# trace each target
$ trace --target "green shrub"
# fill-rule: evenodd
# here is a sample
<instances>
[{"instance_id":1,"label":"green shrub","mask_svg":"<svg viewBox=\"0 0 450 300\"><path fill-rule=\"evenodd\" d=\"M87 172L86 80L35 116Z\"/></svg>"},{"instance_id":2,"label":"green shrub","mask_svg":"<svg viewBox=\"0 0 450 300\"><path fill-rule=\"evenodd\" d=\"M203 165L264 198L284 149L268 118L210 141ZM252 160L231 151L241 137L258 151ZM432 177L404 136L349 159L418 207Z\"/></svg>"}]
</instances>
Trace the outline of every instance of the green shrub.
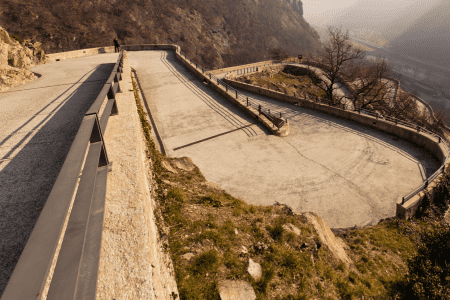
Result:
<instances>
[{"instance_id":1,"label":"green shrub","mask_svg":"<svg viewBox=\"0 0 450 300\"><path fill-rule=\"evenodd\" d=\"M450 299L450 226L446 224L437 224L430 225L430 229L421 234L421 240L419 244L417 255L410 259L408 263L409 275L410 273L409 281L405 293L407 299Z\"/></svg>"},{"instance_id":2,"label":"green shrub","mask_svg":"<svg viewBox=\"0 0 450 300\"><path fill-rule=\"evenodd\" d=\"M281 241L283 236L283 232L284 230L281 223L278 223L274 226L267 225L266 228L272 238L276 241Z\"/></svg>"},{"instance_id":3,"label":"green shrub","mask_svg":"<svg viewBox=\"0 0 450 300\"><path fill-rule=\"evenodd\" d=\"M191 266L191 270L194 275L203 275L209 272L213 272L217 271L217 270L219 259L217 252L214 250L210 250L208 251L203 253L198 256L194 261Z\"/></svg>"}]
</instances>

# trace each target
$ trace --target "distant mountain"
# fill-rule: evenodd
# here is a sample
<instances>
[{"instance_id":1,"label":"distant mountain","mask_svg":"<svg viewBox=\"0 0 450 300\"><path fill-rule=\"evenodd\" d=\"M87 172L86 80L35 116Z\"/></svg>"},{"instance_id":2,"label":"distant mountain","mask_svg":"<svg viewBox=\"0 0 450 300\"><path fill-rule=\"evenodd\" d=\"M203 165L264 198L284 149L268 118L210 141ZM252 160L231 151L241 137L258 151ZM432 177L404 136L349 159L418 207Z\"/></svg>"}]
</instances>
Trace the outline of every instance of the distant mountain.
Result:
<instances>
[{"instance_id":1,"label":"distant mountain","mask_svg":"<svg viewBox=\"0 0 450 300\"><path fill-rule=\"evenodd\" d=\"M209 67L220 67L250 62L265 59L270 48L277 47L284 48L292 56L307 50L320 48L318 35L303 18L303 3L299 0L131 0L123 1L105 0L0 0L0 26L4 27L12 34L20 38L41 41L47 53L65 51L91 47L111 45L114 38L118 37L122 44L160 43L177 43L194 59Z\"/></svg>"},{"instance_id":2,"label":"distant mountain","mask_svg":"<svg viewBox=\"0 0 450 300\"><path fill-rule=\"evenodd\" d=\"M450 67L450 2L447 0L442 0L422 16L416 20L403 32L390 42L390 50L412 56L417 57L423 60L433 62L441 65Z\"/></svg>"},{"instance_id":3,"label":"distant mountain","mask_svg":"<svg viewBox=\"0 0 450 300\"><path fill-rule=\"evenodd\" d=\"M380 0L376 1L370 0L359 0L353 5L336 15L331 20L329 24L338 26L342 25L345 28L350 30L353 34L370 42L374 42L380 46L385 46L393 39L400 35L419 18L425 14L430 9L442 0L428 0L425 4L423 0Z\"/></svg>"}]
</instances>

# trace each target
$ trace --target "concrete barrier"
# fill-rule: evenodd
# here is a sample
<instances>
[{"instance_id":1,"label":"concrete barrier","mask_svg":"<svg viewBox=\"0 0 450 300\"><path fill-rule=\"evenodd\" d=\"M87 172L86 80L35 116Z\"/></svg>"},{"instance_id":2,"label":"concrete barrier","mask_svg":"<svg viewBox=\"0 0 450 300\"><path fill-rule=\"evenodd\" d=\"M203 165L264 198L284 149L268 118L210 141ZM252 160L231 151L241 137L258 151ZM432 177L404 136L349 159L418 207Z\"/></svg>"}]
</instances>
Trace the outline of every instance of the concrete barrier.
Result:
<instances>
[{"instance_id":1,"label":"concrete barrier","mask_svg":"<svg viewBox=\"0 0 450 300\"><path fill-rule=\"evenodd\" d=\"M259 121L263 125L271 132L275 135L280 136L287 136L289 133L289 124L287 123L285 124L279 129L273 126L272 122L265 117L264 115L260 115L258 111L252 107L248 107L239 101L231 95L216 82L210 79L209 75L207 73L203 73L190 63L178 52L176 52L176 56L185 67L190 71L198 78L202 81L207 82L209 86L225 98L235 105L241 109L250 116Z\"/></svg>"},{"instance_id":2,"label":"concrete barrier","mask_svg":"<svg viewBox=\"0 0 450 300\"><path fill-rule=\"evenodd\" d=\"M143 44L141 45L127 45L121 46L122 49L128 51L142 51L161 50L166 50L177 51L178 48L179 50L179 46L177 49L177 45L169 44Z\"/></svg>"},{"instance_id":3,"label":"concrete barrier","mask_svg":"<svg viewBox=\"0 0 450 300\"><path fill-rule=\"evenodd\" d=\"M411 142L412 143L431 152L442 164L446 163L445 168L449 167L449 163L445 161L447 156L449 155L448 150L443 143L439 143L437 137L429 135L425 133L415 131L408 127L392 123L385 120L367 115L322 104L292 96L253 85L235 81L228 79L223 80L231 86L251 92L269 97L285 102L320 111L326 113L342 118L354 121L373 128L393 135ZM396 215L400 218L407 219L413 216L417 209L420 205L425 195L424 190L404 203L402 198L397 199ZM429 183L426 190L432 192L441 175Z\"/></svg>"},{"instance_id":4,"label":"concrete barrier","mask_svg":"<svg viewBox=\"0 0 450 300\"><path fill-rule=\"evenodd\" d=\"M94 55L105 53L114 53L114 46L109 46L111 47L103 47L84 49L57 53L47 54L46 57L47 62L53 62L68 59L70 59L82 57Z\"/></svg>"},{"instance_id":5,"label":"concrete barrier","mask_svg":"<svg viewBox=\"0 0 450 300\"><path fill-rule=\"evenodd\" d=\"M267 60L269 61L264 61L260 62L237 66L219 69L216 69L208 72L214 75L214 74L218 74L230 72L239 70L252 67L258 67L266 65L277 64L275 63L279 63L282 61L274 60Z\"/></svg>"}]
</instances>

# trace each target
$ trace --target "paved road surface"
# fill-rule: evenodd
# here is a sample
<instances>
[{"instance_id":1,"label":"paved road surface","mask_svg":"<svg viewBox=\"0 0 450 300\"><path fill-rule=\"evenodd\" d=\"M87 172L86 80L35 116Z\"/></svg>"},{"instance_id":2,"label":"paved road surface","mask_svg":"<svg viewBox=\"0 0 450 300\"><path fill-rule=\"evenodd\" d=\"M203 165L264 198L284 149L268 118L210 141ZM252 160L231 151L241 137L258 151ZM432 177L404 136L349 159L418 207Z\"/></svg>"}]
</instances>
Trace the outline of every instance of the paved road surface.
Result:
<instances>
[{"instance_id":1,"label":"paved road surface","mask_svg":"<svg viewBox=\"0 0 450 300\"><path fill-rule=\"evenodd\" d=\"M42 78L0 94L0 213L0 295L2 294L31 232L44 205L79 127L85 113L97 96L117 60L118 54L104 54L95 56L58 62L34 67L32 71L42 74Z\"/></svg>"},{"instance_id":2,"label":"paved road surface","mask_svg":"<svg viewBox=\"0 0 450 300\"><path fill-rule=\"evenodd\" d=\"M129 56L138 74L170 156L190 156L208 180L217 184L231 194L253 204L272 204L276 201L290 205L297 212L313 211L319 214L332 227L344 227L374 223L383 218L394 216L396 198L405 194L417 186L438 167L438 162L428 153L403 140L396 140L391 136L354 123L312 110L298 107L255 95L251 95L262 103L289 118L291 134L284 139L268 134L259 124L198 143L194 142L242 127L254 121L216 94L187 71L177 61L173 53L162 51L143 52L130 52Z\"/></svg>"}]
</instances>

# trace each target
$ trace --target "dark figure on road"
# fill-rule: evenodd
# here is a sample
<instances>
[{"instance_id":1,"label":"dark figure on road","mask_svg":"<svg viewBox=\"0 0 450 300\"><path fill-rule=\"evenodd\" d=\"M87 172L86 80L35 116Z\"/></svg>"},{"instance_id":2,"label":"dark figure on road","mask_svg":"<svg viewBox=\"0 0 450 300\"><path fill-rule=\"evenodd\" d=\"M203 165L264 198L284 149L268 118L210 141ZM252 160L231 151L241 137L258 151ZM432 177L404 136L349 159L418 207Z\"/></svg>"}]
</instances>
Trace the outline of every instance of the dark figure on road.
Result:
<instances>
[{"instance_id":1,"label":"dark figure on road","mask_svg":"<svg viewBox=\"0 0 450 300\"><path fill-rule=\"evenodd\" d=\"M115 52L119 52L120 50L120 46L117 38L115 38L113 42L114 42L115 50Z\"/></svg>"}]
</instances>

